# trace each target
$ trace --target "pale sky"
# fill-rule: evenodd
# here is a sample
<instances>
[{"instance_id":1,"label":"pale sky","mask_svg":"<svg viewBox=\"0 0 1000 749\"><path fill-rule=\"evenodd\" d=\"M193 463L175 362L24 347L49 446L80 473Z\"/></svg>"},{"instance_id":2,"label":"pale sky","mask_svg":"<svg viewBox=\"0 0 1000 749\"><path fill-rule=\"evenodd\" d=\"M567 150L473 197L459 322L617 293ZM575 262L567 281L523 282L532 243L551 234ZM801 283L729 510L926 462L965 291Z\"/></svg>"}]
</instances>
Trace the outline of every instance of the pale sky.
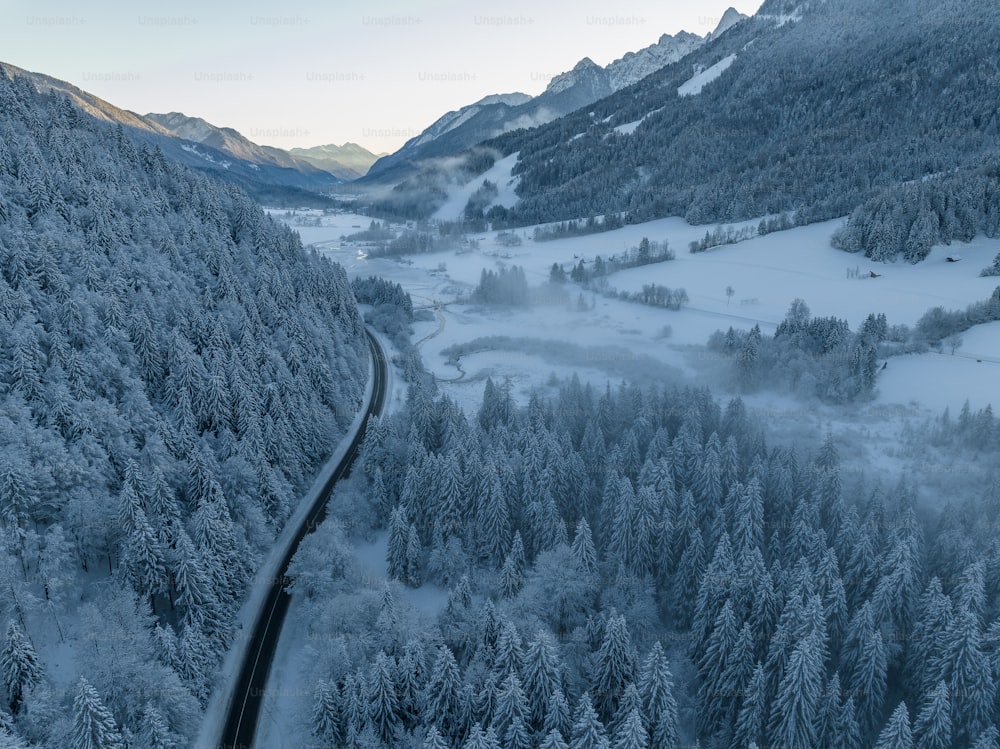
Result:
<instances>
[{"instance_id":1,"label":"pale sky","mask_svg":"<svg viewBox=\"0 0 1000 749\"><path fill-rule=\"evenodd\" d=\"M418 0L408 3L397 0L305 0L224 2L175 0L168 4L126 0L0 0L0 61L68 81L120 107L141 113L180 111L218 125L234 127L255 142L286 148L353 141L377 152L392 151L447 112L494 93L541 93L550 78L573 67L584 55L602 65L683 29L700 36L712 31L728 6L752 15L762 0L636 0L628 2L577 0L572 5L526 0L493 1Z\"/></svg>"}]
</instances>

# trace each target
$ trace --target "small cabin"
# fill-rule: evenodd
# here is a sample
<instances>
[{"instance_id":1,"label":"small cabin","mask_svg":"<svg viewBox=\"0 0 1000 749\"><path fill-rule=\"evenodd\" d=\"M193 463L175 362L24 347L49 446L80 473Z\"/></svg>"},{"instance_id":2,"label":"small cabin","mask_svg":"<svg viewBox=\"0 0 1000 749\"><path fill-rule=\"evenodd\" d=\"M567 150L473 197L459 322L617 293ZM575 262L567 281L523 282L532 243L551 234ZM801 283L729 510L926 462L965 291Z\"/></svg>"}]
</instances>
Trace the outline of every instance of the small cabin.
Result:
<instances>
[{"instance_id":1,"label":"small cabin","mask_svg":"<svg viewBox=\"0 0 1000 749\"><path fill-rule=\"evenodd\" d=\"M947 256L946 260L951 263L958 262L962 259L960 255L954 254L956 255L951 255Z\"/></svg>"}]
</instances>

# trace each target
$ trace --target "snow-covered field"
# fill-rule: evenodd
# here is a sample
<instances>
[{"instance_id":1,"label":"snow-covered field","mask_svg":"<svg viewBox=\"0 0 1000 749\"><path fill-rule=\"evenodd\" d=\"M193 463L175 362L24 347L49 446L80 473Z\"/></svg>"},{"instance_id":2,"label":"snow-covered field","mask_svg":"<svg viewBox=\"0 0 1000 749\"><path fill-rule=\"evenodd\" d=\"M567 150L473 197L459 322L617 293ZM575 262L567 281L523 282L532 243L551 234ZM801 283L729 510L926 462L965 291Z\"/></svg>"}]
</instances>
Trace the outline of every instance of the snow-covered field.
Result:
<instances>
[{"instance_id":1,"label":"snow-covered field","mask_svg":"<svg viewBox=\"0 0 1000 749\"><path fill-rule=\"evenodd\" d=\"M532 228L517 230L523 241L519 247L499 246L493 233L478 235L479 250L468 252L445 252L394 259L366 259L339 244L339 236L371 222L368 218L344 215L324 217L324 227L302 229L303 240L345 265L350 275L377 274L401 283L413 297L415 306L431 309L435 319L414 326L425 364L466 409L476 407L486 375L511 378L522 398L535 386L543 386L551 373L563 377L575 371L598 384L644 374L654 361L662 367L653 376L685 373L702 382L705 374L703 345L714 330L759 324L765 333L772 332L796 297L805 300L814 316L836 315L855 327L871 312L884 312L890 324L914 324L931 306L959 309L990 296L998 281L977 276L1000 249L1000 241L979 238L961 248L962 262L950 263L945 259L955 248L936 247L922 264L881 264L831 248L829 239L841 220L820 223L691 254L687 244L704 236L706 229L674 217L630 226L612 232L535 243ZM477 307L454 302L478 282L482 270L515 264L523 267L531 285L545 287L554 261L567 268L637 246L642 238L669 242L678 257L673 261L622 271L608 277L611 287L632 292L649 283L685 288L691 300L679 313L598 296L571 283L525 310ZM968 330L954 357L935 353L895 358L881 375L877 405L916 405L936 415L947 406L956 411L967 397L974 409L1000 400L1000 322ZM461 371L441 353L445 348L487 336L554 341L570 345L519 347L480 351L460 358ZM862 278L848 277L848 269L858 269ZM670 337L659 336L669 324ZM735 292L727 299L727 285Z\"/></svg>"}]
</instances>

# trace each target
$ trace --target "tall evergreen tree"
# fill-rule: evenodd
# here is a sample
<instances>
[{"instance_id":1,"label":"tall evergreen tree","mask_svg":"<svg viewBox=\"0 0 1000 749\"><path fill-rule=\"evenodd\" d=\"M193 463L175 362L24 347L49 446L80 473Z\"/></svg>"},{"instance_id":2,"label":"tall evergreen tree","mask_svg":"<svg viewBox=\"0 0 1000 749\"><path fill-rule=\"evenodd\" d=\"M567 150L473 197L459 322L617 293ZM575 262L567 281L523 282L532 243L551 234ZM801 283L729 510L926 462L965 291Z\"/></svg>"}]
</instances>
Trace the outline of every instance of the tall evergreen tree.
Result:
<instances>
[{"instance_id":1,"label":"tall evergreen tree","mask_svg":"<svg viewBox=\"0 0 1000 749\"><path fill-rule=\"evenodd\" d=\"M610 749L604 726L600 720L593 706L589 693L585 692L580 699L575 713L570 744L571 749Z\"/></svg>"},{"instance_id":2,"label":"tall evergreen tree","mask_svg":"<svg viewBox=\"0 0 1000 749\"><path fill-rule=\"evenodd\" d=\"M583 574L596 575L598 568L598 561L589 524L584 516L578 523L571 548L574 560L578 568Z\"/></svg>"},{"instance_id":3,"label":"tall evergreen tree","mask_svg":"<svg viewBox=\"0 0 1000 749\"><path fill-rule=\"evenodd\" d=\"M313 699L312 724L312 732L322 740L334 745L342 744L345 740L343 708L339 688L335 682L321 679L317 684Z\"/></svg>"},{"instance_id":4,"label":"tall evergreen tree","mask_svg":"<svg viewBox=\"0 0 1000 749\"><path fill-rule=\"evenodd\" d=\"M563 680L562 666L555 643L549 633L540 629L529 643L525 653L523 673L524 675L523 686L530 710L527 720L536 732L541 730L553 696L561 687Z\"/></svg>"},{"instance_id":5,"label":"tall evergreen tree","mask_svg":"<svg viewBox=\"0 0 1000 749\"><path fill-rule=\"evenodd\" d=\"M848 692L855 699L858 721L863 734L871 735L877 726L887 688L888 658L881 634L875 627L871 604L866 603L852 618L841 654L841 670L845 676Z\"/></svg>"},{"instance_id":6,"label":"tall evergreen tree","mask_svg":"<svg viewBox=\"0 0 1000 749\"><path fill-rule=\"evenodd\" d=\"M31 641L14 621L9 621L2 649L0 649L0 670L8 698L8 702L11 713L16 716L20 710L26 691L38 682L42 675L42 668Z\"/></svg>"},{"instance_id":7,"label":"tall evergreen tree","mask_svg":"<svg viewBox=\"0 0 1000 749\"><path fill-rule=\"evenodd\" d=\"M619 726L616 732L613 745L614 749L647 749L649 745L648 734L643 724L643 719L638 709L632 709L628 716Z\"/></svg>"},{"instance_id":8,"label":"tall evergreen tree","mask_svg":"<svg viewBox=\"0 0 1000 749\"><path fill-rule=\"evenodd\" d=\"M673 749L679 742L678 708L674 693L673 679L666 656L659 641L656 641L643 662L638 683L638 688L642 706L642 713L646 720L646 727L652 737L655 746Z\"/></svg>"},{"instance_id":9,"label":"tall evergreen tree","mask_svg":"<svg viewBox=\"0 0 1000 749\"><path fill-rule=\"evenodd\" d=\"M180 749L183 741L172 730L164 717L152 702L148 702L144 709L135 742L146 749Z\"/></svg>"},{"instance_id":10,"label":"tall evergreen tree","mask_svg":"<svg viewBox=\"0 0 1000 749\"><path fill-rule=\"evenodd\" d=\"M83 676L79 678L73 705L73 725L70 749L125 749L122 737L112 714L104 704L97 692Z\"/></svg>"},{"instance_id":11,"label":"tall evergreen tree","mask_svg":"<svg viewBox=\"0 0 1000 749\"><path fill-rule=\"evenodd\" d=\"M556 732L561 736L570 736L572 728L572 718L569 705L562 690L557 688L549 702L549 707L543 722L542 732L548 736Z\"/></svg>"},{"instance_id":12,"label":"tall evergreen tree","mask_svg":"<svg viewBox=\"0 0 1000 749\"><path fill-rule=\"evenodd\" d=\"M818 729L820 725L820 709L825 671L816 635L812 635L800 641L792 651L772 709L769 733L772 742L778 746L799 747L816 746L818 742Z\"/></svg>"},{"instance_id":13,"label":"tall evergreen tree","mask_svg":"<svg viewBox=\"0 0 1000 749\"><path fill-rule=\"evenodd\" d=\"M755 666L753 673L743 696L742 703L737 717L731 748L736 749L753 745L765 746L764 733L766 726L766 679L762 665L758 662Z\"/></svg>"},{"instance_id":14,"label":"tall evergreen tree","mask_svg":"<svg viewBox=\"0 0 1000 749\"><path fill-rule=\"evenodd\" d=\"M948 685L951 700L953 737L956 742L970 742L990 725L992 707L995 695L995 683L992 676L989 661L982 650L980 625L975 614L964 607L955 612L951 625L945 635L943 652L934 669Z\"/></svg>"},{"instance_id":15,"label":"tall evergreen tree","mask_svg":"<svg viewBox=\"0 0 1000 749\"><path fill-rule=\"evenodd\" d=\"M937 685L928 695L913 725L913 730L915 749L947 749L951 746L952 740L951 707L947 686L944 681L939 681Z\"/></svg>"},{"instance_id":16,"label":"tall evergreen tree","mask_svg":"<svg viewBox=\"0 0 1000 749\"><path fill-rule=\"evenodd\" d=\"M612 612L607 621L603 641L596 657L593 685L598 696L596 706L599 713L609 719L614 716L626 686L634 680L636 675L636 658L627 625L624 616Z\"/></svg>"},{"instance_id":17,"label":"tall evergreen tree","mask_svg":"<svg viewBox=\"0 0 1000 749\"><path fill-rule=\"evenodd\" d=\"M861 749L862 745L861 729L856 718L855 702L853 697L849 697L844 700L831 742L831 749Z\"/></svg>"},{"instance_id":18,"label":"tall evergreen tree","mask_svg":"<svg viewBox=\"0 0 1000 749\"><path fill-rule=\"evenodd\" d=\"M905 703L901 702L894 711L885 726L880 733L873 749L913 749L913 742L908 711Z\"/></svg>"},{"instance_id":19,"label":"tall evergreen tree","mask_svg":"<svg viewBox=\"0 0 1000 749\"><path fill-rule=\"evenodd\" d=\"M387 744L393 743L399 726L399 709L393 673L395 669L391 659L384 651L378 651L368 681L368 703L370 724L380 739Z\"/></svg>"},{"instance_id":20,"label":"tall evergreen tree","mask_svg":"<svg viewBox=\"0 0 1000 749\"><path fill-rule=\"evenodd\" d=\"M506 679L509 673L520 674L523 666L524 658L521 637L515 625L506 620L501 626L499 636L497 641L495 658L492 665L492 671L501 680Z\"/></svg>"},{"instance_id":21,"label":"tall evergreen tree","mask_svg":"<svg viewBox=\"0 0 1000 749\"><path fill-rule=\"evenodd\" d=\"M737 686L726 683L726 665L733 656L739 634L731 603L727 600L718 615L705 649L699 663L699 673L700 684L698 692L699 702L698 720L699 732L706 735L712 735L721 728L732 707L734 694L732 690Z\"/></svg>"},{"instance_id":22,"label":"tall evergreen tree","mask_svg":"<svg viewBox=\"0 0 1000 749\"><path fill-rule=\"evenodd\" d=\"M409 527L402 507L398 506L392 510L390 515L388 545L386 554L387 558L387 572L390 577L400 581L408 580L407 548Z\"/></svg>"},{"instance_id":23,"label":"tall evergreen tree","mask_svg":"<svg viewBox=\"0 0 1000 749\"><path fill-rule=\"evenodd\" d=\"M509 671L501 684L491 725L496 729L498 736L506 738L513 726L518 722L523 729L530 714L529 706L519 677L515 671Z\"/></svg>"},{"instance_id":24,"label":"tall evergreen tree","mask_svg":"<svg viewBox=\"0 0 1000 749\"><path fill-rule=\"evenodd\" d=\"M462 682L459 670L452 651L446 646L439 646L437 656L425 689L425 721L437 726L444 736L457 741L462 729L462 714L464 709L462 695Z\"/></svg>"}]
</instances>

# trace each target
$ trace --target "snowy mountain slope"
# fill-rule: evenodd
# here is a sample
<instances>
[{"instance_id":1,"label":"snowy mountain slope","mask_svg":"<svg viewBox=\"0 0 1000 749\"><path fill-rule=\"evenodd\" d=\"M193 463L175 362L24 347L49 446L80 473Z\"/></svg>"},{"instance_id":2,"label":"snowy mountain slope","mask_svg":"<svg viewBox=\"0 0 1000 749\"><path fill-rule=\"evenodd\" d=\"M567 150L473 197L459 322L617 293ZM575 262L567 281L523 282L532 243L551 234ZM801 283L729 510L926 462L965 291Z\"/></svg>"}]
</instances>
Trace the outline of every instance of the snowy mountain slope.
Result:
<instances>
[{"instance_id":1,"label":"snowy mountain slope","mask_svg":"<svg viewBox=\"0 0 1000 749\"><path fill-rule=\"evenodd\" d=\"M683 31L673 36L665 34L654 44L636 52L630 52L603 68L585 57L570 70L554 77L540 96L532 97L519 93L490 96L464 108L446 114L396 152L377 161L364 182L373 183L397 182L413 171L413 164L422 159L453 155L479 142L519 128L531 128L546 124L625 88L687 55L709 39L718 36L745 17L730 7L713 33L704 38Z\"/></svg>"},{"instance_id":2,"label":"snowy mountain slope","mask_svg":"<svg viewBox=\"0 0 1000 749\"><path fill-rule=\"evenodd\" d=\"M517 161L517 154L515 153L497 161L489 170L464 184L451 189L445 202L435 213L433 217L438 220L454 221L462 218L463 211L470 197L486 180L497 186L498 195L483 210L487 210L493 206L501 206L508 209L514 206L517 200L516 189L517 179L511 172Z\"/></svg>"},{"instance_id":3,"label":"snowy mountain slope","mask_svg":"<svg viewBox=\"0 0 1000 749\"><path fill-rule=\"evenodd\" d=\"M731 7L715 31L705 38L683 31L674 36L664 34L656 43L637 52L626 53L623 57L609 64L605 70L611 91L617 91L635 83L662 68L682 58L713 36L724 30L723 24L731 25L746 17Z\"/></svg>"},{"instance_id":4,"label":"snowy mountain slope","mask_svg":"<svg viewBox=\"0 0 1000 749\"><path fill-rule=\"evenodd\" d=\"M519 201L499 228L614 213L626 222L680 214L695 223L714 223L788 212L800 223L848 215L861 204L869 203L844 246L884 260L903 253L918 261L929 246L981 231L997 233L1000 224L989 217L1000 213L995 172L1000 122L992 105L1000 95L1000 18L988 0L949 1L943 5L926 0L892 0L875 7L863 0L829 0L811 3L766 2L759 14L708 40L680 61L660 69L633 86L530 132L511 132L484 143L504 155L518 151ZM645 119L629 138L603 138L611 130ZM920 191L888 195L897 185L920 182ZM956 170L958 176L923 178ZM880 237L890 237L888 248L879 248ZM955 212L973 215L963 222Z\"/></svg>"},{"instance_id":5,"label":"snowy mountain slope","mask_svg":"<svg viewBox=\"0 0 1000 749\"><path fill-rule=\"evenodd\" d=\"M700 94L704 86L715 80L736 60L736 54L731 54L706 69L699 71L677 89L679 96L687 96Z\"/></svg>"}]
</instances>

